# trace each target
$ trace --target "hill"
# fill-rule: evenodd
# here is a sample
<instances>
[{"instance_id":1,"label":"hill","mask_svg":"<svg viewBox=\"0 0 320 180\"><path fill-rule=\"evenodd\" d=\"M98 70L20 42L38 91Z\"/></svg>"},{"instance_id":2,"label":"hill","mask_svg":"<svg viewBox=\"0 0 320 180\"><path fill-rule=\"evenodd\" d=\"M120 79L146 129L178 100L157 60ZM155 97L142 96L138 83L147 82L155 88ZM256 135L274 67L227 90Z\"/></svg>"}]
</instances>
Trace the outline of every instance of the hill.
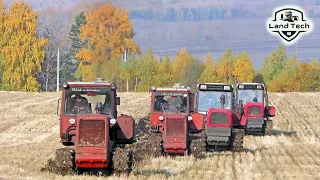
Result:
<instances>
[{"instance_id":1,"label":"hill","mask_svg":"<svg viewBox=\"0 0 320 180\"><path fill-rule=\"evenodd\" d=\"M197 179L312 179L319 178L320 148L319 137L320 133L317 129L320 121L319 111L320 107L320 93L269 93L269 101L277 107L277 112L274 121L273 135L264 137L246 136L244 142L245 152L234 153L228 152L222 152L208 153L206 159L196 160L191 157L179 157L173 158L167 157L150 159L142 165L135 169L136 176L130 175L130 179L143 179L147 177L154 179L184 179L197 177ZM0 98L2 99L0 129L0 179L71 179L72 177L39 172L48 159L54 156L55 149L62 147L59 142L59 124L58 117L55 113L59 94L55 93L0 92ZM121 98L120 113L130 114L137 120L147 115L149 108L149 93L118 93ZM87 177L81 176L76 179L99 179L96 177ZM108 177L111 179L116 177Z\"/></svg>"}]
</instances>

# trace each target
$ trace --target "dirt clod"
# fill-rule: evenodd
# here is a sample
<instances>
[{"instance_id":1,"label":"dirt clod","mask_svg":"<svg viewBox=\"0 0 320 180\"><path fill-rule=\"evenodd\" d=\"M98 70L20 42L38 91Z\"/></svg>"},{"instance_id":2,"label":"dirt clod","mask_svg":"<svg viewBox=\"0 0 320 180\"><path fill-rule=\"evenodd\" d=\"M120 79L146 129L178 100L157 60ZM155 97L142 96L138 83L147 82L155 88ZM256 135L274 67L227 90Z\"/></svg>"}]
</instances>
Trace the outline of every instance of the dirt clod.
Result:
<instances>
[{"instance_id":1,"label":"dirt clod","mask_svg":"<svg viewBox=\"0 0 320 180\"><path fill-rule=\"evenodd\" d=\"M56 150L55 159L49 159L46 166L42 168L41 169L42 173L44 171L52 172L50 173L55 173L59 174L64 175L72 174L74 169L74 150L70 148L61 148Z\"/></svg>"},{"instance_id":2,"label":"dirt clod","mask_svg":"<svg viewBox=\"0 0 320 180\"><path fill-rule=\"evenodd\" d=\"M138 126L137 124L136 130L137 134L136 135L137 139L137 143L134 144L133 152L134 160L135 163L138 163L148 156L158 157L162 155L162 139L161 134L156 133L152 132L152 131L149 125L149 117L147 116L139 121Z\"/></svg>"},{"instance_id":3,"label":"dirt clod","mask_svg":"<svg viewBox=\"0 0 320 180\"><path fill-rule=\"evenodd\" d=\"M113 165L115 173L129 173L131 169L131 156L130 158L131 152L124 148L117 147L114 152L113 159Z\"/></svg>"}]
</instances>

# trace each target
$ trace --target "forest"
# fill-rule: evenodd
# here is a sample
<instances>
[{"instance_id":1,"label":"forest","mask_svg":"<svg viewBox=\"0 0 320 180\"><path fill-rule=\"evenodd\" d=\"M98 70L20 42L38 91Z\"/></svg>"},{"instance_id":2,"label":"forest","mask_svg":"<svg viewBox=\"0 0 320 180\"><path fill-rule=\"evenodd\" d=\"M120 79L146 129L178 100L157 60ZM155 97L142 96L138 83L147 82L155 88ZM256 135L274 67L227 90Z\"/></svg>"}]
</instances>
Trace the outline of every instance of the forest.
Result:
<instances>
[{"instance_id":1,"label":"forest","mask_svg":"<svg viewBox=\"0 0 320 180\"><path fill-rule=\"evenodd\" d=\"M61 31L54 28L61 22L49 17L43 18L39 22L38 15L29 4L22 2L15 2L8 8L0 0L0 62L1 90L12 91L52 91L56 90L57 51L60 47L60 83L67 81L90 81L98 77L103 77L107 80L117 84L119 91L148 92L151 86L171 87L174 83L179 82L186 86L195 87L198 82L221 82L234 84L241 82L263 82L269 86L269 91L279 92L300 91L320 91L320 64L316 59L308 63L300 61L295 55L288 57L285 46L281 44L265 57L262 68L258 70L254 70L249 54L245 51L234 57L232 49L227 49L219 59L213 59L210 51L204 59L197 59L190 54L186 48L182 48L172 60L169 56L157 58L154 54L151 46L146 54L142 55L142 50L133 39L136 33L133 29L133 23L130 19L130 12L107 3L96 8L92 8L88 11L83 11L76 15L71 26L60 24L69 30L66 38L60 35Z\"/></svg>"}]
</instances>

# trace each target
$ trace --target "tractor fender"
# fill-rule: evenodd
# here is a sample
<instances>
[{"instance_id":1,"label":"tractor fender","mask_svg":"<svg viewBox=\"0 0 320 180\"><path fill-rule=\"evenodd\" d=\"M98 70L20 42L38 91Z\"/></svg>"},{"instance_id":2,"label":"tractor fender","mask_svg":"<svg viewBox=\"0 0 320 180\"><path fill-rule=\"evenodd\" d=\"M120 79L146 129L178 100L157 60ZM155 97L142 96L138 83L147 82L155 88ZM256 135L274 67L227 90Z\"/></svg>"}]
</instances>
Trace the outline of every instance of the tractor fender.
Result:
<instances>
[{"instance_id":1,"label":"tractor fender","mask_svg":"<svg viewBox=\"0 0 320 180\"><path fill-rule=\"evenodd\" d=\"M122 115L118 117L116 121L117 121L116 134L116 141L121 141L132 140L134 137L134 124L135 126L134 120L131 116L120 114Z\"/></svg>"}]
</instances>

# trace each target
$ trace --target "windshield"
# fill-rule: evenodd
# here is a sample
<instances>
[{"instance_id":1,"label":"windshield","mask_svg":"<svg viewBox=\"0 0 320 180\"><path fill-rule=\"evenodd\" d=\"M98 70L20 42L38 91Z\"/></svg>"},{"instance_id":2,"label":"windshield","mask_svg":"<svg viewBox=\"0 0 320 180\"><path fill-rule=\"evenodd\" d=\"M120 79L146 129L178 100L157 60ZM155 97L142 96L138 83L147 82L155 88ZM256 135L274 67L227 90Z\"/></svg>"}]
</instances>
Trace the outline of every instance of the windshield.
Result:
<instances>
[{"instance_id":1,"label":"windshield","mask_svg":"<svg viewBox=\"0 0 320 180\"><path fill-rule=\"evenodd\" d=\"M187 113L189 109L188 102L188 94L183 92L172 92L174 93L168 92L155 92L154 95L154 111L159 112L178 112Z\"/></svg>"},{"instance_id":2,"label":"windshield","mask_svg":"<svg viewBox=\"0 0 320 180\"><path fill-rule=\"evenodd\" d=\"M75 88L70 88L66 90L65 101L65 114L71 115L75 115L79 113L82 114L86 114L99 113L96 111L100 110L104 113L107 114L111 114L111 106L111 90L108 88L92 88L79 87Z\"/></svg>"},{"instance_id":3,"label":"windshield","mask_svg":"<svg viewBox=\"0 0 320 180\"><path fill-rule=\"evenodd\" d=\"M247 102L254 102L263 103L263 99L264 91L262 90L243 89L239 89L238 92L237 97L239 103L239 100L243 100L243 104L245 104Z\"/></svg>"},{"instance_id":4,"label":"windshield","mask_svg":"<svg viewBox=\"0 0 320 180\"><path fill-rule=\"evenodd\" d=\"M224 108L227 109L231 109L232 105L232 92L227 92L209 91L199 91L197 104L198 110L199 111L208 111L209 108L221 108L220 98L224 93L225 97L225 101Z\"/></svg>"}]
</instances>

